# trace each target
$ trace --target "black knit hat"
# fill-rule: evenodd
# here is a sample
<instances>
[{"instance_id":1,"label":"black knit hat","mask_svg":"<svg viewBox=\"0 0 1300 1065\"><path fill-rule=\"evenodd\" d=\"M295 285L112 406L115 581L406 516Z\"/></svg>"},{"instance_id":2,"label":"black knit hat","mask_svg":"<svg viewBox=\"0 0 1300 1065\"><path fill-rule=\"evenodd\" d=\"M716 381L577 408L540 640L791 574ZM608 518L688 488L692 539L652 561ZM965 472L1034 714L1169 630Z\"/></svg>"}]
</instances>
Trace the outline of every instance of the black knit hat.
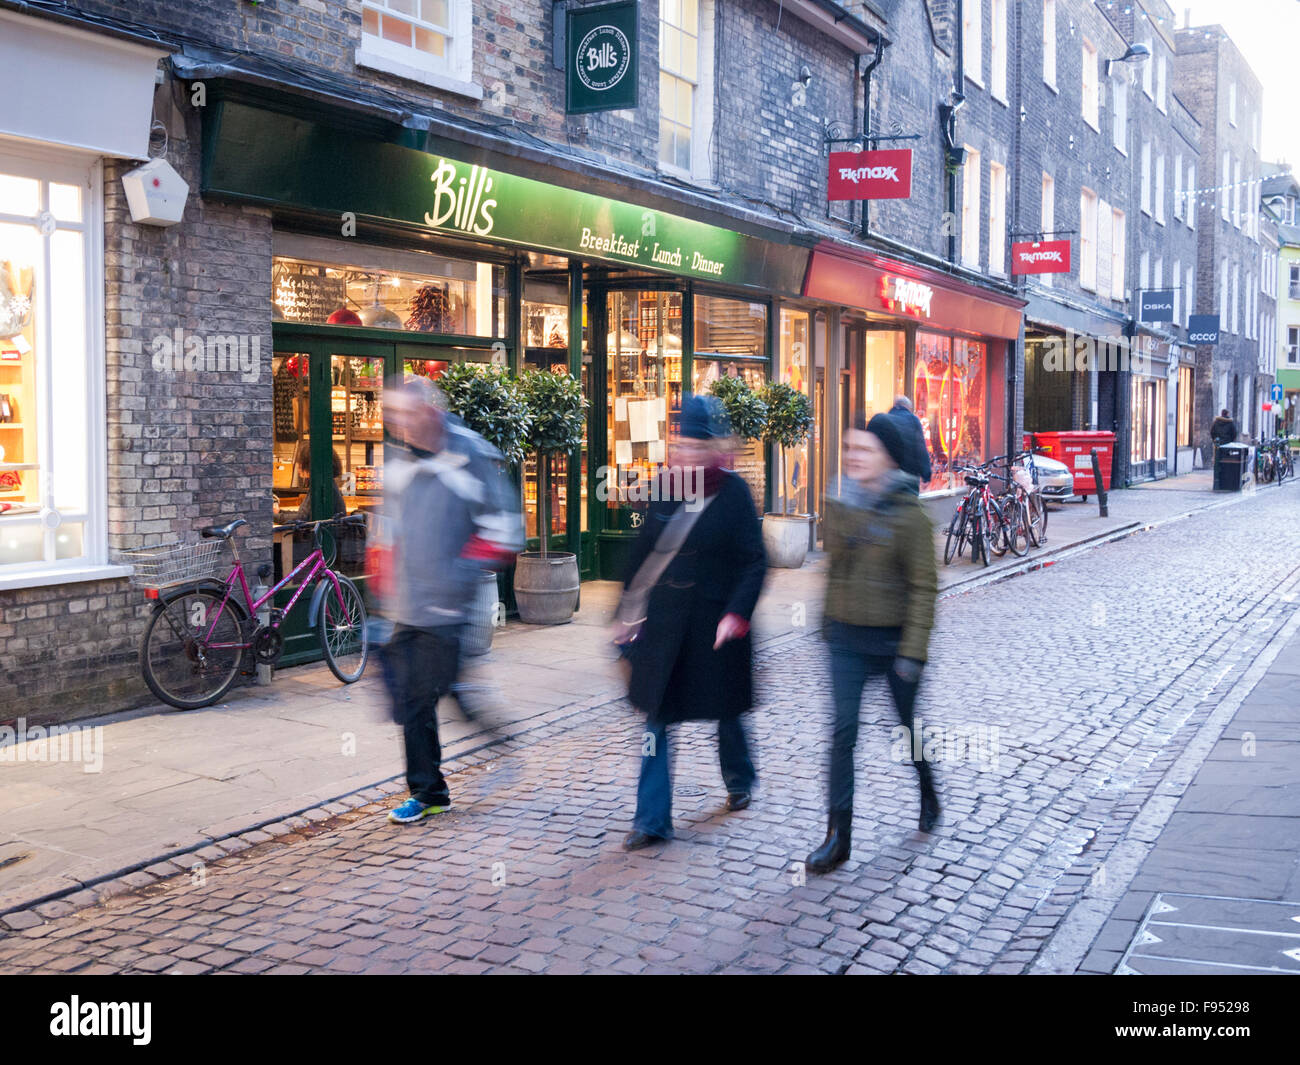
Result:
<instances>
[{"instance_id":1,"label":"black knit hat","mask_svg":"<svg viewBox=\"0 0 1300 1065\"><path fill-rule=\"evenodd\" d=\"M878 438L896 465L902 468L906 458L906 442L897 420L886 413L878 413L872 417L866 425L866 430Z\"/></svg>"},{"instance_id":2,"label":"black knit hat","mask_svg":"<svg viewBox=\"0 0 1300 1065\"><path fill-rule=\"evenodd\" d=\"M684 438L707 439L730 436L731 431L725 409L718 397L710 396L690 395L683 400L679 418L680 436Z\"/></svg>"}]
</instances>

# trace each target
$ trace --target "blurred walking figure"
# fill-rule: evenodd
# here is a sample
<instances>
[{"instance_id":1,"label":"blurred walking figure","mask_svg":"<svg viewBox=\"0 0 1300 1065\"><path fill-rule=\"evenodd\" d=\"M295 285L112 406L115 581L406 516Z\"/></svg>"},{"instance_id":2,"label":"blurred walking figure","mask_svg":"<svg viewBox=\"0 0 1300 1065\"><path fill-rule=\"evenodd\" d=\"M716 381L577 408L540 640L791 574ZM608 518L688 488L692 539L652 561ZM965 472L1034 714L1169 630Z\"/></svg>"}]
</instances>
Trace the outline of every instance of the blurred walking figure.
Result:
<instances>
[{"instance_id":1,"label":"blurred walking figure","mask_svg":"<svg viewBox=\"0 0 1300 1065\"><path fill-rule=\"evenodd\" d=\"M932 478L932 470L928 448L925 440L923 424L915 414L912 402L906 395L898 395L889 414L897 420L904 437L905 447L904 461L899 464L902 473L908 476L908 487L918 494L921 486Z\"/></svg>"},{"instance_id":2,"label":"blurred walking figure","mask_svg":"<svg viewBox=\"0 0 1300 1065\"><path fill-rule=\"evenodd\" d=\"M481 570L505 567L523 546L524 533L517 492L505 473L502 454L442 408L438 390L422 378L404 382L394 379L386 395L388 423L400 444L386 468L386 510L391 514L393 537L391 615L396 627L385 652L395 720L403 727L410 798L389 813L389 820L405 824L450 809L451 801L442 769L437 714L438 700L452 689L459 671L461 629L466 622Z\"/></svg>"},{"instance_id":3,"label":"blurred walking figure","mask_svg":"<svg viewBox=\"0 0 1300 1065\"><path fill-rule=\"evenodd\" d=\"M826 873L850 855L854 786L854 757L863 687L869 677L886 678L900 721L911 735L915 701L927 653L938 587L932 525L900 468L907 459L907 443L894 415L878 414L864 425L861 414L844 439L845 486L838 497L825 500L825 545L830 561L825 606L825 630L830 650L834 717L829 769L828 831L825 841L807 860L808 871ZM920 830L929 832L941 813L930 763L915 761L920 783ZM913 751L923 749L913 738Z\"/></svg>"},{"instance_id":4,"label":"blurred walking figure","mask_svg":"<svg viewBox=\"0 0 1300 1065\"><path fill-rule=\"evenodd\" d=\"M632 553L623 596L616 614L614 639L630 662L629 700L647 715L633 829L623 845L633 851L672 838L672 770L667 725L684 720L717 720L719 758L729 811L748 807L756 775L741 717L752 704L752 649L748 626L763 584L766 562L757 513L748 485L736 474L723 468L734 442L725 415L717 398L692 396L684 400L680 416L680 438L670 446L669 467L660 473L658 500L652 503ZM665 491L675 482L679 491Z\"/></svg>"}]
</instances>

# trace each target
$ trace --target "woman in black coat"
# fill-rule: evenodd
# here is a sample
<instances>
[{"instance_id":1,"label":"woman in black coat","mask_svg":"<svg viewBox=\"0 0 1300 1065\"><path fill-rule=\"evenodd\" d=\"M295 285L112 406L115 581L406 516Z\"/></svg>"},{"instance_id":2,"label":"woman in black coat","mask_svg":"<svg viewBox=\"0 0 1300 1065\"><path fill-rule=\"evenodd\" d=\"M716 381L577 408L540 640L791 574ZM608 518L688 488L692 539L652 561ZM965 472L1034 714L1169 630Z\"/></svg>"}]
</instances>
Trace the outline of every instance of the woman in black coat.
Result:
<instances>
[{"instance_id":1,"label":"woman in black coat","mask_svg":"<svg viewBox=\"0 0 1300 1065\"><path fill-rule=\"evenodd\" d=\"M741 716L752 704L752 648L748 627L767 569L760 526L749 488L739 476L723 468L733 440L720 404L714 397L688 397L682 405L680 439L673 444L669 468L661 472L659 500L652 503L632 552L613 638L630 662L629 700L647 716L635 818L624 847L632 851L671 838L672 771L666 725L683 720L717 720L719 756L729 811L747 807L756 777ZM663 488L675 483L674 499Z\"/></svg>"}]
</instances>

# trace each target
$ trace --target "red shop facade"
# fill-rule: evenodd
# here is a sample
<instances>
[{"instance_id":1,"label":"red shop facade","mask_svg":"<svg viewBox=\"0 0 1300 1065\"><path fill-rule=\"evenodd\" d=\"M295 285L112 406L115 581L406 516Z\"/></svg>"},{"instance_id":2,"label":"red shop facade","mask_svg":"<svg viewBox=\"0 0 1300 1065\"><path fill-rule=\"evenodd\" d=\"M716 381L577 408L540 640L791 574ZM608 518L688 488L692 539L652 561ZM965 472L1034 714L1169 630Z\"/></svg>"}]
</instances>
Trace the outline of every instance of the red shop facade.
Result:
<instances>
[{"instance_id":1,"label":"red shop facade","mask_svg":"<svg viewBox=\"0 0 1300 1065\"><path fill-rule=\"evenodd\" d=\"M826 490L834 493L839 487L842 432L860 412L867 419L890 409L897 395L907 395L922 423L930 453L933 476L922 488L923 496L947 495L962 483L955 468L1006 452L1009 400L1014 403L1014 389L1009 387L1008 362L1020 333L1024 301L939 271L827 241L814 248L805 282L804 297L830 310L832 329L838 342L829 345L834 365L828 366L826 402L818 410Z\"/></svg>"}]
</instances>

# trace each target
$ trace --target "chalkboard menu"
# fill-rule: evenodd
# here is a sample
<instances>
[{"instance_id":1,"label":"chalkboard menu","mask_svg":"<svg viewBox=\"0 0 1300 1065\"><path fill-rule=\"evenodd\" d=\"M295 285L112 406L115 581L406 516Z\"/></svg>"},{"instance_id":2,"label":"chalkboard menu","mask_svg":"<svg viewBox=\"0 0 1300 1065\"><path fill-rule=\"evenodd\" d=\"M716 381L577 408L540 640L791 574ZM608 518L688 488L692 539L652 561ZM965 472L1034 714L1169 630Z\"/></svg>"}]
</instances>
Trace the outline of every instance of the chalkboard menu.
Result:
<instances>
[{"instance_id":1,"label":"chalkboard menu","mask_svg":"<svg viewBox=\"0 0 1300 1065\"><path fill-rule=\"evenodd\" d=\"M287 321L314 323L322 323L337 309L345 304L346 290L345 280L341 277L328 277L323 273L296 273L281 269L276 275L273 282L273 300Z\"/></svg>"}]
</instances>

